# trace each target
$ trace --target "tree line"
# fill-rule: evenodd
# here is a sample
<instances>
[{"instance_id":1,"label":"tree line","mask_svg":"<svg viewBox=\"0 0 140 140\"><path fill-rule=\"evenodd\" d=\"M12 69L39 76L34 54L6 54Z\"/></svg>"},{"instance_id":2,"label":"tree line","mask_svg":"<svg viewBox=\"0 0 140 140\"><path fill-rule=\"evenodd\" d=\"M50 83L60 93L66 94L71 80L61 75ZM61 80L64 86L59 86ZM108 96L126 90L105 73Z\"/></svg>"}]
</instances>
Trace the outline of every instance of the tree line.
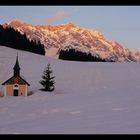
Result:
<instances>
[{"instance_id":1,"label":"tree line","mask_svg":"<svg viewBox=\"0 0 140 140\"><path fill-rule=\"evenodd\" d=\"M44 45L39 42L41 41L37 41L29 40L25 34L22 34L16 30L11 27L8 27L4 28L1 24L0 27L0 45L1 45L12 48L21 50L28 51L33 53L42 54L40 55L45 55L45 50Z\"/></svg>"},{"instance_id":2,"label":"tree line","mask_svg":"<svg viewBox=\"0 0 140 140\"><path fill-rule=\"evenodd\" d=\"M60 50L59 60L60 59L64 60L79 61L85 61L90 62L88 61L97 62L109 62L109 60L104 59L96 56L94 56L90 54L84 53L86 52L75 51L75 49L71 49L67 50ZM114 62L112 61L110 61L110 62Z\"/></svg>"}]
</instances>

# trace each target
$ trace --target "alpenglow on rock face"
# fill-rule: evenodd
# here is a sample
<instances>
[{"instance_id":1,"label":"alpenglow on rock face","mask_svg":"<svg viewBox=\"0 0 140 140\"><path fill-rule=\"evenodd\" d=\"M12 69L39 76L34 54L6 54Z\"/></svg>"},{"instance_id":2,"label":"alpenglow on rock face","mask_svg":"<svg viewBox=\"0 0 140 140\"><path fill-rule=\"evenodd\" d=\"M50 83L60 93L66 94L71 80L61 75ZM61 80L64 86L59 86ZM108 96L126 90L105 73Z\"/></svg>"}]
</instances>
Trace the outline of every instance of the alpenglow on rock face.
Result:
<instances>
[{"instance_id":1,"label":"alpenglow on rock face","mask_svg":"<svg viewBox=\"0 0 140 140\"><path fill-rule=\"evenodd\" d=\"M14 20L10 22L2 25L5 27L11 27L18 31L22 34L25 33L30 40L40 40L42 44L44 44L46 52L46 56L50 56L53 57L58 58L61 50L66 50L73 49L76 51L78 51L96 56L106 60L106 61L125 62L135 62L140 61L140 54L137 52L133 52L126 48L122 47L119 43L110 41L104 38L103 34L94 30L83 28L82 28L71 23L58 25L54 26L48 25L39 25L33 26L33 25L18 21Z\"/></svg>"}]
</instances>

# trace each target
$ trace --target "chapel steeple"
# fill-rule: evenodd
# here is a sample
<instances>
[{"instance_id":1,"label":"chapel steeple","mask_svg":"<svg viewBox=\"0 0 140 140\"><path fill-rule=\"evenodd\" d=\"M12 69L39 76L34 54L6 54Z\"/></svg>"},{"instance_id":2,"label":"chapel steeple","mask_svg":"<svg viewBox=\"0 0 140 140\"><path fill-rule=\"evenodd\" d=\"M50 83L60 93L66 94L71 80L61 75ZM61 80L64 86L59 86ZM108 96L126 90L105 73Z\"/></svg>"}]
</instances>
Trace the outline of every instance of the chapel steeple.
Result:
<instances>
[{"instance_id":1,"label":"chapel steeple","mask_svg":"<svg viewBox=\"0 0 140 140\"><path fill-rule=\"evenodd\" d=\"M16 62L14 68L13 67L14 72L14 76L20 76L20 68L18 60L18 53L17 55Z\"/></svg>"},{"instance_id":2,"label":"chapel steeple","mask_svg":"<svg viewBox=\"0 0 140 140\"><path fill-rule=\"evenodd\" d=\"M20 68L19 64L18 55L17 53L16 62L13 68L13 76L9 78L9 79L2 83L3 86L4 84L4 96L28 96L28 86L30 86L30 84L20 76Z\"/></svg>"}]
</instances>

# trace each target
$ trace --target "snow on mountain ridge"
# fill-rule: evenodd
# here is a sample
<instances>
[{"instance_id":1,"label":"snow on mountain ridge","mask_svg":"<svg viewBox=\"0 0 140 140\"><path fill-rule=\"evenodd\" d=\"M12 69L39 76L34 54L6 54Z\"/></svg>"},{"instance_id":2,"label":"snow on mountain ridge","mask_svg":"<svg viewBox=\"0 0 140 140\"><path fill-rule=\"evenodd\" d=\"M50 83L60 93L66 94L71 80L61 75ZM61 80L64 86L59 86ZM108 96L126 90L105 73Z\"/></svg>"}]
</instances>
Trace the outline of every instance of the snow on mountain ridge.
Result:
<instances>
[{"instance_id":1,"label":"snow on mountain ridge","mask_svg":"<svg viewBox=\"0 0 140 140\"><path fill-rule=\"evenodd\" d=\"M12 21L7 24L3 24L4 27L10 26L22 33L22 34L25 33L30 40L40 40L42 44L44 44L46 52L46 56L50 56L53 57L58 58L60 50L64 50L73 49L83 52L89 53L95 55L95 54L107 60L115 60L116 62L129 61L127 62L136 61L140 61L140 54L137 52L133 52L128 49L123 47L118 43L114 41L109 41L105 39L102 33L95 30L90 29L82 28L72 23L62 24L54 26L50 25L38 25L34 26L23 22L17 21L13 20L15 21Z\"/></svg>"}]
</instances>

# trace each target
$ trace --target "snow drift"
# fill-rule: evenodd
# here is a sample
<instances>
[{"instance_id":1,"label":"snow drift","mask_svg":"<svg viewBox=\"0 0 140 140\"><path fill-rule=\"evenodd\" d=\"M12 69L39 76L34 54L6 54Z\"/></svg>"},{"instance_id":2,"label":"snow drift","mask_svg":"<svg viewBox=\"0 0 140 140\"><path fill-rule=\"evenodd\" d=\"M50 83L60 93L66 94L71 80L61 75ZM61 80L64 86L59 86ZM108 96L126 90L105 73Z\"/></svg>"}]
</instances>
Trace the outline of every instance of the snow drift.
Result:
<instances>
[{"instance_id":1,"label":"snow drift","mask_svg":"<svg viewBox=\"0 0 140 140\"><path fill-rule=\"evenodd\" d=\"M139 134L140 132L140 74L139 76L140 63L105 63L79 62L63 61L22 51L18 51L20 67L21 67L21 74L31 85L29 89L33 94L27 97L0 97L0 133L3 134L116 134L121 133L126 134ZM12 69L16 59L17 50L12 49L0 46L0 84L12 75ZM55 77L56 85L55 83L56 89L52 93L40 91L41 86L39 83L43 71L48 63L50 63ZM0 85L0 92L3 93L3 87Z\"/></svg>"}]
</instances>

